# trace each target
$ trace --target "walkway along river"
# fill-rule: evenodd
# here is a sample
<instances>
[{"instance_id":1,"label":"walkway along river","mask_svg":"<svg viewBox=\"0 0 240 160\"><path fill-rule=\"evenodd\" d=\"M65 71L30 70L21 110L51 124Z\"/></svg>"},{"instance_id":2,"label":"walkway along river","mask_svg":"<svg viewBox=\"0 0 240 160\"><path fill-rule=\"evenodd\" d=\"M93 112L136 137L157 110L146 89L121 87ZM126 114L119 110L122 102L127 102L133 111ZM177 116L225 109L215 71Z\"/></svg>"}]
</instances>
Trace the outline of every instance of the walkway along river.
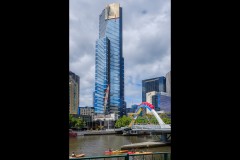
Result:
<instances>
[{"instance_id":1,"label":"walkway along river","mask_svg":"<svg viewBox=\"0 0 240 160\"><path fill-rule=\"evenodd\" d=\"M87 156L100 156L104 155L104 151L108 150L110 148L114 150L115 150L119 149L120 151L121 146L133 143L152 141L159 140L159 139L160 138L155 135L134 136L124 136L117 134L113 135L97 135L85 136L69 137L69 151L70 153L74 152L78 154L80 153L84 153L86 157ZM171 146L161 146L163 147L150 148L146 148L144 149L140 148L136 148L136 151L141 151L162 152L171 152Z\"/></svg>"}]
</instances>

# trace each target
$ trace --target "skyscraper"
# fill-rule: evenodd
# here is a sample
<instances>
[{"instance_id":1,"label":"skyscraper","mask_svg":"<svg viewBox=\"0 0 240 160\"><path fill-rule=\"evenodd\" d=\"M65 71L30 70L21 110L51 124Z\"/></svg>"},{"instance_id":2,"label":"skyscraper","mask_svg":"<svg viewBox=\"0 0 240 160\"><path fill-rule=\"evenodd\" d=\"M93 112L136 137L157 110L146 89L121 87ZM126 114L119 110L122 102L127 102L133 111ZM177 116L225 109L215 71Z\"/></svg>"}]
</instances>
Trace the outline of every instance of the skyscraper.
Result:
<instances>
[{"instance_id":1,"label":"skyscraper","mask_svg":"<svg viewBox=\"0 0 240 160\"><path fill-rule=\"evenodd\" d=\"M146 102L146 93L154 91L159 92L166 92L166 79L163 75L162 77L159 77L150 79L142 80L142 102Z\"/></svg>"},{"instance_id":2,"label":"skyscraper","mask_svg":"<svg viewBox=\"0 0 240 160\"><path fill-rule=\"evenodd\" d=\"M74 115L78 114L79 100L79 83L80 79L79 76L74 73L70 71L69 72L69 114L74 114Z\"/></svg>"},{"instance_id":3,"label":"skyscraper","mask_svg":"<svg viewBox=\"0 0 240 160\"><path fill-rule=\"evenodd\" d=\"M100 114L117 112L121 115L122 108L124 104L124 59L122 53L122 9L118 3L113 3L106 6L105 8L99 16L99 38L96 42L96 47L95 54L96 52L95 71L95 83L94 100L94 104L95 112Z\"/></svg>"}]
</instances>

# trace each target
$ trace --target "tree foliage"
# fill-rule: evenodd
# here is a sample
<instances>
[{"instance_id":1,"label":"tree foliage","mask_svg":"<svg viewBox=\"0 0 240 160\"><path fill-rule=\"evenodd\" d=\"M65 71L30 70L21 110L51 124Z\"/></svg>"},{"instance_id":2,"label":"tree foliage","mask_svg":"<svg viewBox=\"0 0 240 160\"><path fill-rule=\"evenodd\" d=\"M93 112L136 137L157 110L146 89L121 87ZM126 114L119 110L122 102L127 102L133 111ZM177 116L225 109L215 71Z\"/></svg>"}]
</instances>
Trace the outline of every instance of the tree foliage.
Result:
<instances>
[{"instance_id":1,"label":"tree foliage","mask_svg":"<svg viewBox=\"0 0 240 160\"><path fill-rule=\"evenodd\" d=\"M144 116L138 116L136 120L135 119L135 124L158 124L158 122L155 116L153 115L147 114ZM120 118L116 121L115 126L116 127L118 128L128 126L132 120L132 118L125 116L124 116ZM169 124L171 124L171 119L169 115L169 113L161 113L160 116L164 123Z\"/></svg>"},{"instance_id":2,"label":"tree foliage","mask_svg":"<svg viewBox=\"0 0 240 160\"><path fill-rule=\"evenodd\" d=\"M148 123L148 119L144 116L145 117L139 116L138 116L135 122L135 123L139 124L143 124Z\"/></svg>"},{"instance_id":3,"label":"tree foliage","mask_svg":"<svg viewBox=\"0 0 240 160\"><path fill-rule=\"evenodd\" d=\"M115 126L117 128L128 126L132 120L131 118L124 115L124 116L120 118L116 121Z\"/></svg>"},{"instance_id":4,"label":"tree foliage","mask_svg":"<svg viewBox=\"0 0 240 160\"><path fill-rule=\"evenodd\" d=\"M78 117L79 118L74 117L71 115L69 115L69 128L73 127L80 128L84 127L85 123L85 122L82 118Z\"/></svg>"},{"instance_id":5,"label":"tree foliage","mask_svg":"<svg viewBox=\"0 0 240 160\"><path fill-rule=\"evenodd\" d=\"M160 116L164 123L167 124L171 124L171 118L169 117L170 113L161 113Z\"/></svg>"}]
</instances>

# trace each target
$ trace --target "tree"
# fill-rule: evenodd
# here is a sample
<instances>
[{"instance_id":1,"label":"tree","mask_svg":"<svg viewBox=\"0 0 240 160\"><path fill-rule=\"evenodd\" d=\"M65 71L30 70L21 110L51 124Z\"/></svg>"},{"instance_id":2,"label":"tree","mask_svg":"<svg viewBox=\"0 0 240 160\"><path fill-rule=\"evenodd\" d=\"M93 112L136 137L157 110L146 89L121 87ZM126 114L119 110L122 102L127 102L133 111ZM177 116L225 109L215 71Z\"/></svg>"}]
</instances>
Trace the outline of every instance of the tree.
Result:
<instances>
[{"instance_id":1,"label":"tree","mask_svg":"<svg viewBox=\"0 0 240 160\"><path fill-rule=\"evenodd\" d=\"M80 128L81 128L85 125L85 121L81 118L80 117L78 118L72 116L74 115L69 115L69 128L75 127Z\"/></svg>"},{"instance_id":2,"label":"tree","mask_svg":"<svg viewBox=\"0 0 240 160\"><path fill-rule=\"evenodd\" d=\"M146 117L138 116L135 122L135 123L140 124L148 123L148 119Z\"/></svg>"},{"instance_id":3,"label":"tree","mask_svg":"<svg viewBox=\"0 0 240 160\"><path fill-rule=\"evenodd\" d=\"M116 121L115 126L117 128L128 126L132 120L131 118L124 115L124 116L120 118Z\"/></svg>"},{"instance_id":4,"label":"tree","mask_svg":"<svg viewBox=\"0 0 240 160\"><path fill-rule=\"evenodd\" d=\"M83 119L79 117L80 118L76 118L74 127L81 128L85 125L85 123Z\"/></svg>"},{"instance_id":5,"label":"tree","mask_svg":"<svg viewBox=\"0 0 240 160\"><path fill-rule=\"evenodd\" d=\"M69 117L69 127L70 129L73 125L74 118L73 115L70 114Z\"/></svg>"},{"instance_id":6,"label":"tree","mask_svg":"<svg viewBox=\"0 0 240 160\"><path fill-rule=\"evenodd\" d=\"M171 124L171 119L168 115L167 113L161 113L160 116L164 123L169 124Z\"/></svg>"},{"instance_id":7,"label":"tree","mask_svg":"<svg viewBox=\"0 0 240 160\"><path fill-rule=\"evenodd\" d=\"M167 117L168 118L162 118L163 122L166 124L171 124L171 119Z\"/></svg>"}]
</instances>

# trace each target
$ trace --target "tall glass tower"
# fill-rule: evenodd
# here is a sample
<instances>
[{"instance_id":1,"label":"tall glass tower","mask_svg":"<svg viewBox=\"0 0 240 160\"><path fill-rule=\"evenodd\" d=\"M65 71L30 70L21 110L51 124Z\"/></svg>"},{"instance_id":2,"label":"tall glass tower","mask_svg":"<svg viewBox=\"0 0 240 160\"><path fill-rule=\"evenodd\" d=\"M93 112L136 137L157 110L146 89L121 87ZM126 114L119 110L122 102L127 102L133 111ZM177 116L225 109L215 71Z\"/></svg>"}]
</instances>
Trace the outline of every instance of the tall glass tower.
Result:
<instances>
[{"instance_id":1,"label":"tall glass tower","mask_svg":"<svg viewBox=\"0 0 240 160\"><path fill-rule=\"evenodd\" d=\"M105 8L99 16L99 38L96 42L96 47L95 54L96 52L95 73L95 83L94 100L94 104L95 112L101 114L105 114L117 112L119 116L123 116L122 109L124 102L124 59L122 53L122 9L118 3L113 3L106 6Z\"/></svg>"}]
</instances>

